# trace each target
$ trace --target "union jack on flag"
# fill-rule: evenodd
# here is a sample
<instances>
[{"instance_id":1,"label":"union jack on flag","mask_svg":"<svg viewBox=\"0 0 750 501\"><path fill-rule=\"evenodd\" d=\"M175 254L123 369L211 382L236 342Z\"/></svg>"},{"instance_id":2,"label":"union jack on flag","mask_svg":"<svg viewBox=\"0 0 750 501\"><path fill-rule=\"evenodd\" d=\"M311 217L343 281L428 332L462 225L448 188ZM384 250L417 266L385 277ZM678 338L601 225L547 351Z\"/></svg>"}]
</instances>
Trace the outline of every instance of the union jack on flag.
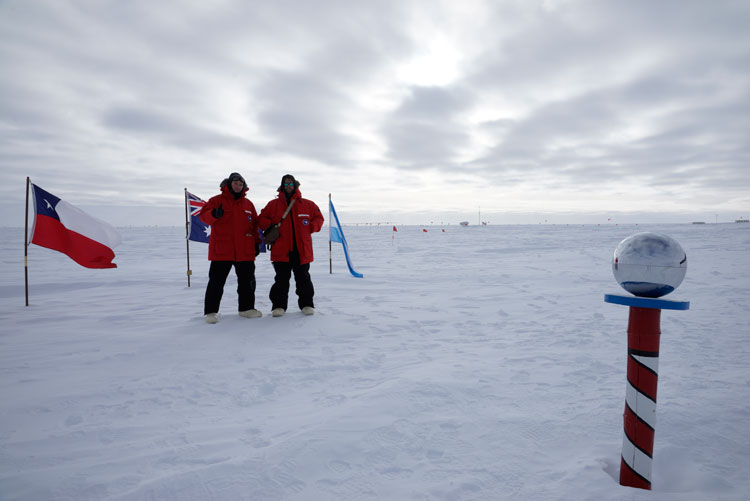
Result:
<instances>
[{"instance_id":1,"label":"union jack on flag","mask_svg":"<svg viewBox=\"0 0 750 501\"><path fill-rule=\"evenodd\" d=\"M190 213L189 240L199 242L208 243L211 232L211 227L199 219L198 214L206 202L198 197L185 190Z\"/></svg>"}]
</instances>

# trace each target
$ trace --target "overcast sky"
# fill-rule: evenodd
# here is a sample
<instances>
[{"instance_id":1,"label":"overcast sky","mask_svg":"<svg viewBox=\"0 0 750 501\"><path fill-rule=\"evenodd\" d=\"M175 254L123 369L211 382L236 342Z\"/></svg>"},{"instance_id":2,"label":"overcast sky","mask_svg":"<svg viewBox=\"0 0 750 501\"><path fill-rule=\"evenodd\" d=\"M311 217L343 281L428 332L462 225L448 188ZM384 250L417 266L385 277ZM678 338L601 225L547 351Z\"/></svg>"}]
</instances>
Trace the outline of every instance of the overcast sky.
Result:
<instances>
[{"instance_id":1,"label":"overcast sky","mask_svg":"<svg viewBox=\"0 0 750 501\"><path fill-rule=\"evenodd\" d=\"M183 187L206 199L218 192L218 183L232 171L240 172L250 184L249 196L260 210L273 196L284 172L299 178L303 195L316 201L326 215L329 192L343 221L448 222L487 220L493 223L564 222L732 220L750 216L750 8L748 0L590 0L465 0L431 1L273 0L122 1L0 0L0 188L5 212L23 214L25 177L78 207L116 206L99 214L119 225L129 220L124 206L133 206L131 224L184 224Z\"/></svg>"}]
</instances>

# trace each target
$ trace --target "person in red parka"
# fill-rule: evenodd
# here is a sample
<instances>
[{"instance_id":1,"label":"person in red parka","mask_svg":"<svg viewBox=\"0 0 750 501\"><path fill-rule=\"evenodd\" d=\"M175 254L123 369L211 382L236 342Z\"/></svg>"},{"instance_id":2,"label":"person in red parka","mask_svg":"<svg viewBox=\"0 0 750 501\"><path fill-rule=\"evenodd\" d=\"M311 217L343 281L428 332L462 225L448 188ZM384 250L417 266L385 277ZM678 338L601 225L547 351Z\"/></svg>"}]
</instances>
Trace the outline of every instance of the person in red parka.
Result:
<instances>
[{"instance_id":1,"label":"person in red parka","mask_svg":"<svg viewBox=\"0 0 750 501\"><path fill-rule=\"evenodd\" d=\"M234 266L238 282L237 290L239 315L248 318L262 317L261 312L255 309L255 259L259 252L261 239L258 230L256 209L253 204L246 196L248 188L242 176L237 173L232 173L220 183L221 193L209 199L199 214L200 219L211 227L208 258L211 262L209 272L209 278L204 301L204 315L207 323L217 323L218 313L225 283L230 270Z\"/></svg>"},{"instance_id":2,"label":"person in red parka","mask_svg":"<svg viewBox=\"0 0 750 501\"><path fill-rule=\"evenodd\" d=\"M299 189L300 183L289 173L282 177L281 185L278 189L278 197L270 201L262 210L259 216L259 227L264 230L273 224L280 223L280 235L271 248L271 259L276 274L269 296L272 303L272 316L276 317L284 315L288 305L289 284L292 273L294 274L299 307L305 315L314 315L314 288L309 272L310 264L313 260L313 252L312 233L320 231L324 222L323 216L315 203L302 197ZM286 218L282 222L282 216L292 202L294 203Z\"/></svg>"}]
</instances>

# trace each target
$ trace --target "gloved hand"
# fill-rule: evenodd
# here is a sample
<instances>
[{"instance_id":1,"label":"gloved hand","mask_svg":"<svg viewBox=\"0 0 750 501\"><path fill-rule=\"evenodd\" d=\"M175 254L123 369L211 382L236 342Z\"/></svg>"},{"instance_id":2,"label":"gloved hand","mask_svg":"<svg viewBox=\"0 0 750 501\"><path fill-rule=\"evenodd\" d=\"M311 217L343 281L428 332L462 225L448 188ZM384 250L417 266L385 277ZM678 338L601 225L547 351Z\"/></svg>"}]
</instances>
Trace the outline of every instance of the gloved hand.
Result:
<instances>
[{"instance_id":1,"label":"gloved hand","mask_svg":"<svg viewBox=\"0 0 750 501\"><path fill-rule=\"evenodd\" d=\"M257 257L259 255L260 251L260 245L256 243L254 247L255 251L255 256Z\"/></svg>"},{"instance_id":2,"label":"gloved hand","mask_svg":"<svg viewBox=\"0 0 750 501\"><path fill-rule=\"evenodd\" d=\"M224 211L221 203L218 207L213 209L211 213L213 217L217 219L222 217L224 215Z\"/></svg>"}]
</instances>

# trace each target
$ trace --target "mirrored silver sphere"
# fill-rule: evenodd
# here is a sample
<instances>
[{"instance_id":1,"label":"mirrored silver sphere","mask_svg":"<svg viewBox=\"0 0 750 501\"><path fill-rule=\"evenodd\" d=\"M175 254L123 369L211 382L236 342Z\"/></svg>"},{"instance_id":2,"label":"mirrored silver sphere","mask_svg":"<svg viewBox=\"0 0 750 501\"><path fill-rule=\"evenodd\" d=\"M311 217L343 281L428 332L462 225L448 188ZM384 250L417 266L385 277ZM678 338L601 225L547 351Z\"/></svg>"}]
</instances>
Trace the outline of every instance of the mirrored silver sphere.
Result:
<instances>
[{"instance_id":1,"label":"mirrored silver sphere","mask_svg":"<svg viewBox=\"0 0 750 501\"><path fill-rule=\"evenodd\" d=\"M616 280L625 290L637 296L656 298L669 294L679 286L685 277L687 266L687 259L686 254L682 247L677 241L666 235L648 232L643 232L631 236L623 240L615 249L612 262L612 268Z\"/></svg>"}]
</instances>

